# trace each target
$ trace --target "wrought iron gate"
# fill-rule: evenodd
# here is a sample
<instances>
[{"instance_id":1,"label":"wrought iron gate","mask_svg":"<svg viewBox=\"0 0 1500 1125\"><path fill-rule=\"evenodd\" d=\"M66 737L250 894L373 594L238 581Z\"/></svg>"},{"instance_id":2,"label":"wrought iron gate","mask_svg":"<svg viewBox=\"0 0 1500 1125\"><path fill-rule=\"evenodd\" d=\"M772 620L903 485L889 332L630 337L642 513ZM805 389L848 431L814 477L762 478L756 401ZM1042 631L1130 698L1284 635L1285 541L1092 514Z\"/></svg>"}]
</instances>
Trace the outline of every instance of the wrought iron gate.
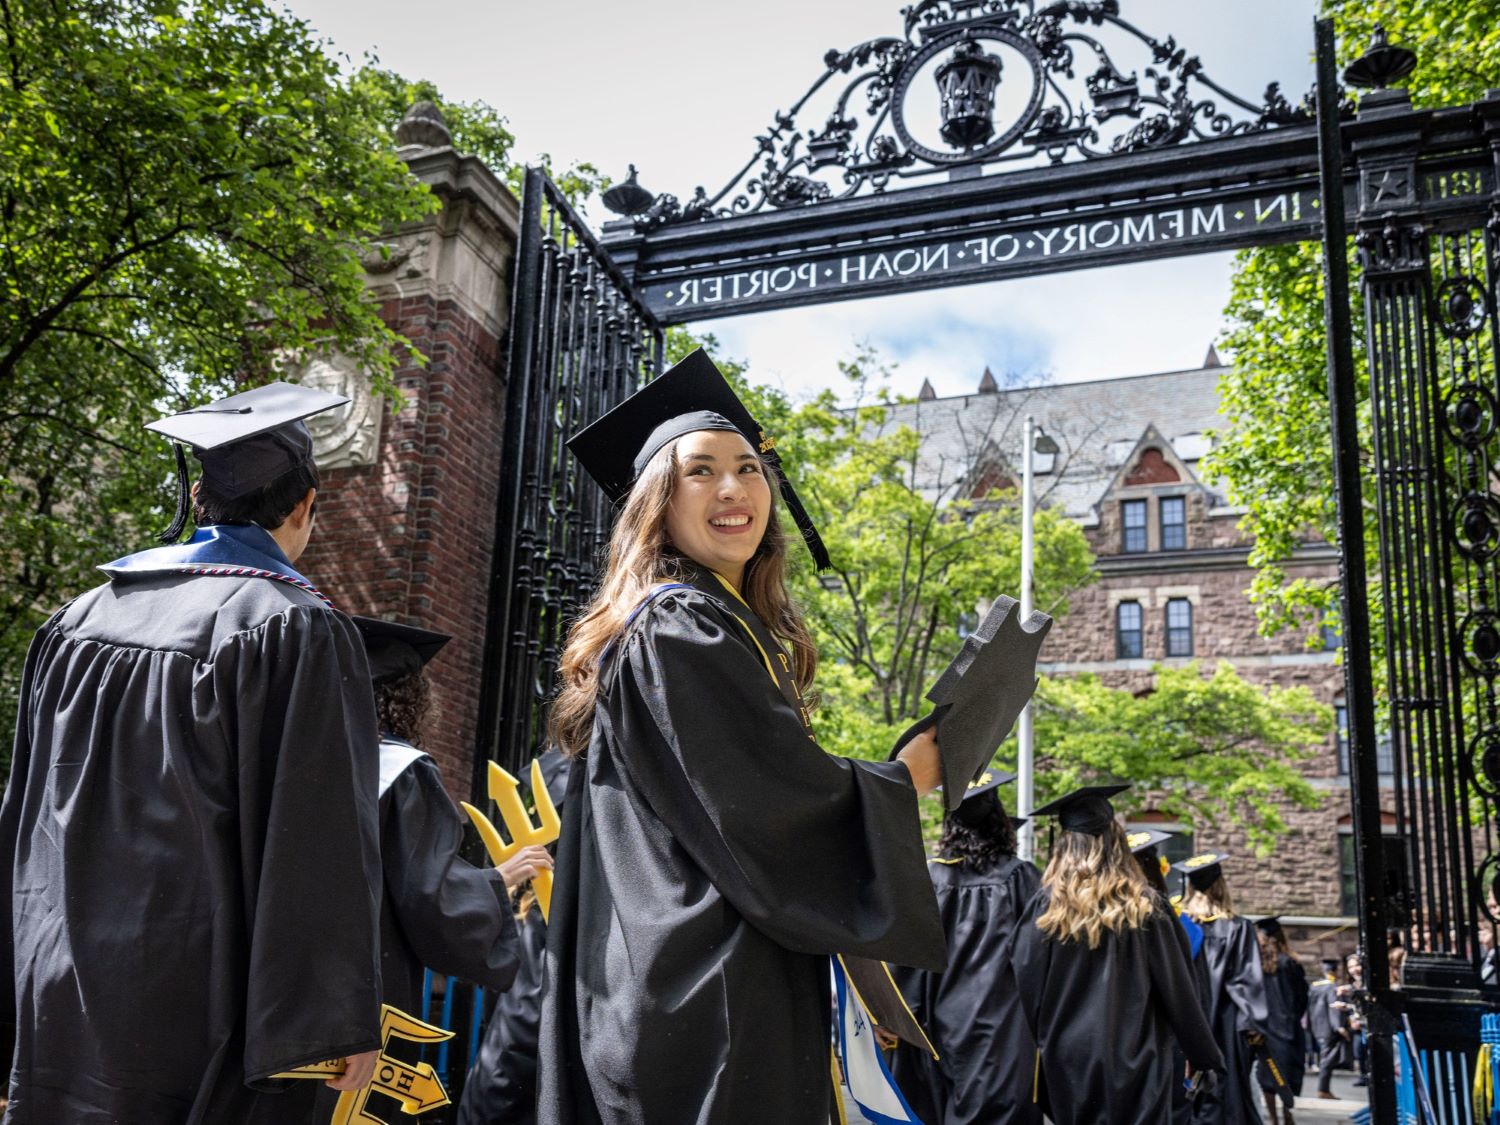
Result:
<instances>
[{"instance_id":1,"label":"wrought iron gate","mask_svg":"<svg viewBox=\"0 0 1500 1125\"><path fill-rule=\"evenodd\" d=\"M1343 144L1333 108L1332 28L1318 28L1325 185L1340 180L1351 162L1358 181L1355 233L1364 310L1379 547L1378 605L1386 656L1382 692L1369 665L1370 589L1364 579L1360 440L1349 324L1342 200L1328 208L1324 250L1329 296L1330 392L1345 564L1346 672L1352 713L1354 806L1375 1122L1396 1122L1395 1042L1409 1043L1402 1092L1425 1103L1432 1125L1470 1122L1470 1100L1455 1075L1469 1075L1483 1015L1500 1001L1495 979L1482 980L1486 937L1493 949L1500 913L1494 904L1500 852L1495 819L1500 807L1500 474L1500 384L1497 380L1496 282L1500 195L1477 177L1468 188L1469 207L1447 212L1419 188L1429 118L1377 135L1350 128ZM1500 159L1500 104L1490 100L1471 107L1493 159ZM1367 97L1360 116L1411 112L1404 94L1385 90ZM1388 727L1394 783L1382 808L1378 724ZM1393 987L1390 966L1397 946L1406 958L1400 988Z\"/></svg>"},{"instance_id":2,"label":"wrought iron gate","mask_svg":"<svg viewBox=\"0 0 1500 1125\"><path fill-rule=\"evenodd\" d=\"M564 444L575 431L624 399L660 368L664 339L662 328L559 190L538 167L526 170L513 292L506 427L481 722L483 753L476 755L475 793L483 796L486 762L496 760L513 772L541 751L546 697L550 693L569 617L592 586L597 556L609 533L611 508L599 489L579 470Z\"/></svg>"}]
</instances>

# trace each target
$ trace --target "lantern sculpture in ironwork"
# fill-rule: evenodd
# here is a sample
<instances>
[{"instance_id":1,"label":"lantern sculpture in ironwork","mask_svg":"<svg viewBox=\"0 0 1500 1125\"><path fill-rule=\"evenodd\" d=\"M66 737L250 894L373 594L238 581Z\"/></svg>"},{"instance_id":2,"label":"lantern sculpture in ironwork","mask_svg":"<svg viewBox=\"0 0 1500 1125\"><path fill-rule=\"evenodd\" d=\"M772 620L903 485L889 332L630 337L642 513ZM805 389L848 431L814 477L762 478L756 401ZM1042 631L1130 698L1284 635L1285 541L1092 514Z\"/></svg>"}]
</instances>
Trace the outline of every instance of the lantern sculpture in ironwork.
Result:
<instances>
[{"instance_id":1,"label":"lantern sculpture in ironwork","mask_svg":"<svg viewBox=\"0 0 1500 1125\"><path fill-rule=\"evenodd\" d=\"M955 147L967 149L982 145L993 136L995 95L1002 69L1000 58L983 50L977 41L968 39L956 46L952 57L938 68L935 76L941 99L942 125L940 131L944 139Z\"/></svg>"}]
</instances>

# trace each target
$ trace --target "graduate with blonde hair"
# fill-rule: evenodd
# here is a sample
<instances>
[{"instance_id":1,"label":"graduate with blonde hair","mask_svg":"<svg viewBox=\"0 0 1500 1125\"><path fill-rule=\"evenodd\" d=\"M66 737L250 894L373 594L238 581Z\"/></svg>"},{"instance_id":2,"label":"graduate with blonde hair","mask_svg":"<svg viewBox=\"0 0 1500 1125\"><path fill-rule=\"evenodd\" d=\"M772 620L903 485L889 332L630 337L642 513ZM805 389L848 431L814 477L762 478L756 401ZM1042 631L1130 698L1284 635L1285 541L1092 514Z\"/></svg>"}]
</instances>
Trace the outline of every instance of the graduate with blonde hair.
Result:
<instances>
[{"instance_id":1,"label":"graduate with blonde hair","mask_svg":"<svg viewBox=\"0 0 1500 1125\"><path fill-rule=\"evenodd\" d=\"M1193 1121L1199 1125L1260 1125L1251 1084L1252 1039L1264 1040L1267 1012L1261 956L1252 921L1238 915L1220 864L1229 856L1219 853L1204 853L1173 865L1188 877L1181 905L1183 913L1194 919L1205 931L1201 953L1209 984L1207 1003L1214 1036L1226 1064L1225 1081L1211 1094L1197 1100Z\"/></svg>"},{"instance_id":2,"label":"graduate with blonde hair","mask_svg":"<svg viewBox=\"0 0 1500 1125\"><path fill-rule=\"evenodd\" d=\"M1173 1040L1181 1046L1192 1070L1215 1071L1224 1066L1195 993L1187 939L1169 904L1148 886L1108 800L1128 786L1088 786L1034 811L1034 816L1056 816L1060 827L1041 885L1017 927L1009 966L1037 1047L1033 1095L1056 1125L1126 1125L1169 1121L1173 1091L1186 1077L1173 1066Z\"/></svg>"}]
</instances>

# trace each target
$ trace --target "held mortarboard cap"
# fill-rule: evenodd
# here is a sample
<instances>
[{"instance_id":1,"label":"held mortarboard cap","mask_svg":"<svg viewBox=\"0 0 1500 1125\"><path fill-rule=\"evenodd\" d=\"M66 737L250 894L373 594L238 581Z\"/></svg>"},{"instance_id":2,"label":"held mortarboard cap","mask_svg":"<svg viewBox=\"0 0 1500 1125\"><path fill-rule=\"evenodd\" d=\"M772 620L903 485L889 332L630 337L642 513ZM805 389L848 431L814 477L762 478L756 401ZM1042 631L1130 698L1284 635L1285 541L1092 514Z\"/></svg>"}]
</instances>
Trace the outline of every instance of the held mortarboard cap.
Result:
<instances>
[{"instance_id":1,"label":"held mortarboard cap","mask_svg":"<svg viewBox=\"0 0 1500 1125\"><path fill-rule=\"evenodd\" d=\"M1222 873L1220 864L1230 856L1226 853L1203 853L1178 862L1173 865L1173 869L1184 873L1193 887L1203 891L1219 879Z\"/></svg>"},{"instance_id":2,"label":"held mortarboard cap","mask_svg":"<svg viewBox=\"0 0 1500 1125\"><path fill-rule=\"evenodd\" d=\"M587 472L613 502L622 499L651 458L672 441L688 433L706 430L737 431L776 469L781 494L819 569L831 565L825 546L782 467L773 437L766 435L701 347L571 438L567 444Z\"/></svg>"},{"instance_id":3,"label":"held mortarboard cap","mask_svg":"<svg viewBox=\"0 0 1500 1125\"><path fill-rule=\"evenodd\" d=\"M1255 926L1269 937L1273 937L1282 932L1282 928L1279 915L1264 917L1255 921Z\"/></svg>"},{"instance_id":4,"label":"held mortarboard cap","mask_svg":"<svg viewBox=\"0 0 1500 1125\"><path fill-rule=\"evenodd\" d=\"M1168 832L1152 829L1138 829L1127 832L1127 845L1132 853L1138 853L1148 848L1152 848L1166 840L1171 838L1173 834Z\"/></svg>"},{"instance_id":5,"label":"held mortarboard cap","mask_svg":"<svg viewBox=\"0 0 1500 1125\"><path fill-rule=\"evenodd\" d=\"M1054 815L1063 829L1095 836L1103 835L1114 820L1115 812L1108 799L1128 789L1129 783L1097 786L1085 786L1032 811L1033 816Z\"/></svg>"},{"instance_id":6,"label":"held mortarboard cap","mask_svg":"<svg viewBox=\"0 0 1500 1125\"><path fill-rule=\"evenodd\" d=\"M182 446L190 446L203 467L203 476L217 494L233 500L277 480L282 474L313 461L313 441L302 419L350 402L348 396L278 381L148 423L146 428L172 439L176 445L179 492L178 510L172 526L161 536L162 542L175 542L186 523L189 498L188 475Z\"/></svg>"},{"instance_id":7,"label":"held mortarboard cap","mask_svg":"<svg viewBox=\"0 0 1500 1125\"><path fill-rule=\"evenodd\" d=\"M1021 623L1017 600L999 595L977 629L966 638L963 647L925 696L935 705L934 711L904 731L891 753L892 759L918 734L936 724L945 807L950 813L963 801L969 783L985 770L1036 688L1035 664L1040 646L1051 626L1052 618L1038 611Z\"/></svg>"},{"instance_id":8,"label":"held mortarboard cap","mask_svg":"<svg viewBox=\"0 0 1500 1125\"><path fill-rule=\"evenodd\" d=\"M368 659L372 682L377 685L399 681L419 671L451 639L450 635L379 619L355 616L351 618L362 635Z\"/></svg>"}]
</instances>

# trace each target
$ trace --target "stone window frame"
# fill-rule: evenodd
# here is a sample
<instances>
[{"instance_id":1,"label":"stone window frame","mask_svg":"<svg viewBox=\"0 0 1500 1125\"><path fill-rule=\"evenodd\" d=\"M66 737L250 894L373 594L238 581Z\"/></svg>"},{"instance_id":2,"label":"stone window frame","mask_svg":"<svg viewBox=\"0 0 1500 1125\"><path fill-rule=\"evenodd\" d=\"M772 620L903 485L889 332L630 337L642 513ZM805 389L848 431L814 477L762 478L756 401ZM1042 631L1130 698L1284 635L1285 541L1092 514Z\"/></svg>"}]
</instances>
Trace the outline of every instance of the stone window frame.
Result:
<instances>
[{"instance_id":1,"label":"stone window frame","mask_svg":"<svg viewBox=\"0 0 1500 1125\"><path fill-rule=\"evenodd\" d=\"M1149 500L1143 499L1121 499L1121 554L1149 553ZM1131 524L1129 513L1139 510L1140 522L1138 526ZM1131 532L1139 532L1139 546L1132 546Z\"/></svg>"},{"instance_id":2,"label":"stone window frame","mask_svg":"<svg viewBox=\"0 0 1500 1125\"><path fill-rule=\"evenodd\" d=\"M1145 612L1141 602L1133 599L1122 599L1115 608L1116 659L1141 659L1144 655ZM1124 616L1128 606L1135 611L1136 623L1133 630L1127 630L1124 625ZM1135 652L1128 652L1126 646L1126 632L1135 632Z\"/></svg>"},{"instance_id":3,"label":"stone window frame","mask_svg":"<svg viewBox=\"0 0 1500 1125\"><path fill-rule=\"evenodd\" d=\"M1338 779L1347 780L1350 776L1348 709L1346 699L1341 692L1334 700L1336 766ZM1377 734L1377 779L1383 783L1393 779L1395 772L1395 755L1393 738L1387 731Z\"/></svg>"},{"instance_id":4,"label":"stone window frame","mask_svg":"<svg viewBox=\"0 0 1500 1125\"><path fill-rule=\"evenodd\" d=\"M1177 494L1161 496L1158 501L1158 518L1160 550L1187 550L1187 528L1186 495ZM1180 519L1169 522L1167 516L1168 506L1172 501L1176 503ZM1169 530L1177 531L1181 541L1175 544L1169 543Z\"/></svg>"},{"instance_id":5,"label":"stone window frame","mask_svg":"<svg viewBox=\"0 0 1500 1125\"><path fill-rule=\"evenodd\" d=\"M1185 596L1166 597L1163 609L1165 633L1165 655L1170 658L1191 658L1195 652L1194 621L1194 602L1192 598ZM1185 608L1186 616L1186 624L1173 624L1173 610ZM1180 642L1185 634L1185 647L1179 643L1174 646L1174 641Z\"/></svg>"}]
</instances>

